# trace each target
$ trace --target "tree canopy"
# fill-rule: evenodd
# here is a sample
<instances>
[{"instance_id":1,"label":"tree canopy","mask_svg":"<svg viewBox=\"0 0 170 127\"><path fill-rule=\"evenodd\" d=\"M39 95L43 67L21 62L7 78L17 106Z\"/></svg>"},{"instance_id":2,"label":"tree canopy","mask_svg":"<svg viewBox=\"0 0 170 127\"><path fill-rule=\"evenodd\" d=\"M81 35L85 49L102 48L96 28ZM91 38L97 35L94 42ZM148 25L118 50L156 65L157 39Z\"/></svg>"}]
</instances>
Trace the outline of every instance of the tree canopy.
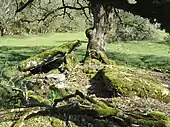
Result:
<instances>
[{"instance_id":1,"label":"tree canopy","mask_svg":"<svg viewBox=\"0 0 170 127\"><path fill-rule=\"evenodd\" d=\"M166 29L166 31L170 32L170 15L169 17L170 11L170 0L89 0L91 3L107 5L110 5L116 8L131 12L131 13L139 15L145 18L149 18L150 20L154 22L155 20L163 25L160 26L165 29Z\"/></svg>"},{"instance_id":2,"label":"tree canopy","mask_svg":"<svg viewBox=\"0 0 170 127\"><path fill-rule=\"evenodd\" d=\"M170 0L87 0L91 3L94 4L98 4L107 5L111 6L115 8L122 9L125 11L128 11L134 14L140 15L141 16L145 18L149 18L150 20L154 22L155 20L163 25L160 26L165 29L169 32L170 30L170 15L169 17L170 10L169 5L170 7ZM35 0L29 0L19 8L17 8L16 13L21 11L34 1ZM76 8L68 6L64 6L66 7L64 8L77 9L81 10L80 8ZM81 8L85 8L87 7L83 7ZM62 0L63 3L64 0ZM80 0L76 0L78 1Z\"/></svg>"}]
</instances>

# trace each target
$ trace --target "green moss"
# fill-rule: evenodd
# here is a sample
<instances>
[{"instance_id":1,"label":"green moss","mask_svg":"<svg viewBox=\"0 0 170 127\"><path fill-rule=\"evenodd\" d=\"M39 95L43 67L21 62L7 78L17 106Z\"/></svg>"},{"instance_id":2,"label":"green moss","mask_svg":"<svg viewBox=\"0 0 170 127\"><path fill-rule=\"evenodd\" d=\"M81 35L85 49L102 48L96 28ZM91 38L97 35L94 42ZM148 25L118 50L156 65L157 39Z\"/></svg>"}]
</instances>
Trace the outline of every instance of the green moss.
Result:
<instances>
[{"instance_id":1,"label":"green moss","mask_svg":"<svg viewBox=\"0 0 170 127\"><path fill-rule=\"evenodd\" d=\"M115 108L108 107L104 109L102 108L96 108L95 110L97 114L97 117L103 117L116 116L119 110Z\"/></svg>"},{"instance_id":2,"label":"green moss","mask_svg":"<svg viewBox=\"0 0 170 127\"><path fill-rule=\"evenodd\" d=\"M51 123L52 127L63 127L63 123L60 119L54 118L51 120Z\"/></svg>"},{"instance_id":3,"label":"green moss","mask_svg":"<svg viewBox=\"0 0 170 127\"><path fill-rule=\"evenodd\" d=\"M105 53L106 52L100 52L100 58L102 62L106 64L110 64L110 62L108 58Z\"/></svg>"},{"instance_id":4,"label":"green moss","mask_svg":"<svg viewBox=\"0 0 170 127\"><path fill-rule=\"evenodd\" d=\"M29 95L29 98L36 100L38 103L50 104L50 101L49 100L42 97L38 95Z\"/></svg>"},{"instance_id":5,"label":"green moss","mask_svg":"<svg viewBox=\"0 0 170 127\"><path fill-rule=\"evenodd\" d=\"M149 126L158 127L170 127L170 116L167 116L166 114L159 112L152 112L150 113L145 117L143 119L139 119L137 120L138 124L142 125L143 126L147 126L151 127Z\"/></svg>"},{"instance_id":6,"label":"green moss","mask_svg":"<svg viewBox=\"0 0 170 127\"><path fill-rule=\"evenodd\" d=\"M100 65L101 63L99 60L95 59L87 58L84 63L84 65Z\"/></svg>"},{"instance_id":7,"label":"green moss","mask_svg":"<svg viewBox=\"0 0 170 127\"><path fill-rule=\"evenodd\" d=\"M39 54L33 57L29 58L28 59L21 62L19 66L19 70L21 71L25 71L33 69L38 66L42 65L46 62L51 60L58 55L62 55L63 56L75 49L75 48L81 44L81 42L80 41L76 41L72 43L66 43L62 45L46 51Z\"/></svg>"},{"instance_id":8,"label":"green moss","mask_svg":"<svg viewBox=\"0 0 170 127\"><path fill-rule=\"evenodd\" d=\"M130 112L124 114L124 112L120 112L122 113L118 113L117 117L120 119L122 119L121 121L123 122L119 123L125 126L126 125L135 125L141 127L170 127L169 118L167 117L170 117L162 113L152 112L147 115L138 114L134 114ZM154 114L154 118L152 115L150 114ZM156 113L156 118L155 116ZM168 118L168 119L164 119L167 118Z\"/></svg>"},{"instance_id":9,"label":"green moss","mask_svg":"<svg viewBox=\"0 0 170 127\"><path fill-rule=\"evenodd\" d=\"M23 123L23 127L63 127L63 121L57 118L46 116L35 116L31 118L24 121Z\"/></svg>"},{"instance_id":10,"label":"green moss","mask_svg":"<svg viewBox=\"0 0 170 127\"><path fill-rule=\"evenodd\" d=\"M135 121L139 124L137 125L148 127L168 127L170 126L166 126L166 124L162 121L146 120L144 119L139 119Z\"/></svg>"},{"instance_id":11,"label":"green moss","mask_svg":"<svg viewBox=\"0 0 170 127\"><path fill-rule=\"evenodd\" d=\"M100 106L94 106L92 107L90 106L79 105L75 107L74 108L69 106L62 107L57 109L58 111L58 112L62 113L66 113L67 112L69 114L75 115L79 115L90 116L96 118L96 117L99 118L107 117L111 116L115 116L118 112L119 110L116 108L109 107L104 109L105 108L98 107Z\"/></svg>"},{"instance_id":12,"label":"green moss","mask_svg":"<svg viewBox=\"0 0 170 127\"><path fill-rule=\"evenodd\" d=\"M78 60L77 56L73 53L72 53L70 54L69 54L65 57L66 67L69 71L72 71L75 67L76 69L76 67L78 64Z\"/></svg>"},{"instance_id":13,"label":"green moss","mask_svg":"<svg viewBox=\"0 0 170 127\"><path fill-rule=\"evenodd\" d=\"M53 101L56 99L58 99L68 95L68 90L64 88L54 88L48 96L48 100L49 99Z\"/></svg>"},{"instance_id":14,"label":"green moss","mask_svg":"<svg viewBox=\"0 0 170 127\"><path fill-rule=\"evenodd\" d=\"M83 72L90 75L90 77L91 79L94 75L95 77L96 72L97 73L96 69L90 66L86 65L83 67Z\"/></svg>"},{"instance_id":15,"label":"green moss","mask_svg":"<svg viewBox=\"0 0 170 127\"><path fill-rule=\"evenodd\" d=\"M18 68L16 66L12 66L8 67L2 74L4 75L2 76L8 79L14 78L25 77L30 75L30 72L29 71L25 72L20 72Z\"/></svg>"},{"instance_id":16,"label":"green moss","mask_svg":"<svg viewBox=\"0 0 170 127\"><path fill-rule=\"evenodd\" d=\"M110 62L108 58L105 53L106 52L101 51L98 49L95 48L99 46L96 45L96 43L91 43L91 48L89 52L88 50L88 56L86 56L85 60L86 62L86 59L92 59L90 58L95 59L101 62L102 63L106 64L110 64Z\"/></svg>"},{"instance_id":17,"label":"green moss","mask_svg":"<svg viewBox=\"0 0 170 127\"><path fill-rule=\"evenodd\" d=\"M98 60L97 59L93 59L87 58L84 62L83 71L84 73L89 74L89 75L90 78L94 77L98 70L100 70L102 67L103 69L103 67L102 63Z\"/></svg>"},{"instance_id":18,"label":"green moss","mask_svg":"<svg viewBox=\"0 0 170 127\"><path fill-rule=\"evenodd\" d=\"M8 127L12 126L13 122L11 121L5 121L7 122L2 122L0 123L0 127Z\"/></svg>"},{"instance_id":19,"label":"green moss","mask_svg":"<svg viewBox=\"0 0 170 127\"><path fill-rule=\"evenodd\" d=\"M164 120L169 121L170 124L170 116L167 116L166 114L159 112L152 112L147 115L147 116L152 118L156 120Z\"/></svg>"},{"instance_id":20,"label":"green moss","mask_svg":"<svg viewBox=\"0 0 170 127\"><path fill-rule=\"evenodd\" d=\"M50 100L49 100L46 98L37 94L33 91L30 90L27 92L28 96L28 97L30 101L34 101L34 103L38 103L51 104Z\"/></svg>"},{"instance_id":21,"label":"green moss","mask_svg":"<svg viewBox=\"0 0 170 127\"><path fill-rule=\"evenodd\" d=\"M60 71L57 69L53 69L46 74L60 74Z\"/></svg>"},{"instance_id":22,"label":"green moss","mask_svg":"<svg viewBox=\"0 0 170 127\"><path fill-rule=\"evenodd\" d=\"M102 78L105 84L105 89L113 89L118 93L124 96L131 96L136 95L144 98L149 97L160 100L165 102L169 102L170 100L170 93L168 89L163 86L162 82L158 80L148 72L147 71L143 71L146 73L141 73L141 69L140 71L126 68L122 68L117 66L112 66L111 68L107 67L100 72L102 76Z\"/></svg>"}]
</instances>

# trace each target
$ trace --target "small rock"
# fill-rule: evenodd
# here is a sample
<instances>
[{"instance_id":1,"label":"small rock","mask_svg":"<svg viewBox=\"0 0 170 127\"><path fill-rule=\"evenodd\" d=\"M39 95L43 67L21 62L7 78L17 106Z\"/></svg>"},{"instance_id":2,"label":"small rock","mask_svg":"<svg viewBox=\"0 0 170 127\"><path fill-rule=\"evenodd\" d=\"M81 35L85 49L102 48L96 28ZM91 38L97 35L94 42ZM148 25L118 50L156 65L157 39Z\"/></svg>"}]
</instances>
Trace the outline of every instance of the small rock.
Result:
<instances>
[{"instance_id":1,"label":"small rock","mask_svg":"<svg viewBox=\"0 0 170 127\"><path fill-rule=\"evenodd\" d=\"M65 81L65 75L63 74L49 74L45 76L49 79L52 78L54 79L58 79L59 82L61 82Z\"/></svg>"}]
</instances>

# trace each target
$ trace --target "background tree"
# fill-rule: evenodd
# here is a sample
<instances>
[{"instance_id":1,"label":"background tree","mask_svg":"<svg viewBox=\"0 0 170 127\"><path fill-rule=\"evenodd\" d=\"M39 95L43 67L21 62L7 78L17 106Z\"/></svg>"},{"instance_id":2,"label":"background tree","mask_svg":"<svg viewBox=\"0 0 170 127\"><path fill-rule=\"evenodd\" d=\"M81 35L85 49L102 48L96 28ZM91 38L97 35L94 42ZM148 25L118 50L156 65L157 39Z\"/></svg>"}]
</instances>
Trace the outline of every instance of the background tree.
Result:
<instances>
[{"instance_id":1,"label":"background tree","mask_svg":"<svg viewBox=\"0 0 170 127\"><path fill-rule=\"evenodd\" d=\"M114 14L113 22L111 28L107 37L107 41L108 43L112 43L122 41L126 41L126 42L130 41L134 41L151 40L160 41L164 41L165 39L168 35L169 34L164 31L166 30L161 30L160 27L161 24L159 23L150 23L149 19L140 17L139 15L133 15L132 13L126 12L120 9L117 9L117 14L118 12L119 17L115 15ZM120 20L119 18L120 16Z\"/></svg>"},{"instance_id":2,"label":"background tree","mask_svg":"<svg viewBox=\"0 0 170 127\"><path fill-rule=\"evenodd\" d=\"M12 0L1 0L0 3L0 32L2 37L8 29L10 29L9 25L11 25L9 24L15 20L14 13L16 9L14 6L15 2Z\"/></svg>"}]
</instances>

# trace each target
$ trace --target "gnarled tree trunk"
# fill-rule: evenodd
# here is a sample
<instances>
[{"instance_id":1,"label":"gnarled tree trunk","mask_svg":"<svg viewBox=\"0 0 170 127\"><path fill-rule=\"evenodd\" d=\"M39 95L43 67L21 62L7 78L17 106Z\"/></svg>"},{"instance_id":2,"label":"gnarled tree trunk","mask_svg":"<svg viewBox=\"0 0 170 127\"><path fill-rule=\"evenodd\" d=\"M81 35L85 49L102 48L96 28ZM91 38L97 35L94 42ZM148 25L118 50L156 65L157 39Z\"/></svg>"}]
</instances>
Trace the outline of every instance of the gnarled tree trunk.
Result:
<instances>
[{"instance_id":1,"label":"gnarled tree trunk","mask_svg":"<svg viewBox=\"0 0 170 127\"><path fill-rule=\"evenodd\" d=\"M86 30L86 36L88 39L87 51L86 53L85 60L89 58L96 59L103 63L108 64L109 62L107 56L105 54L105 48L107 32L108 32L110 27L113 13L112 12L112 7L111 7L108 5L95 4L91 3L91 8L94 20L93 27Z\"/></svg>"}]
</instances>

